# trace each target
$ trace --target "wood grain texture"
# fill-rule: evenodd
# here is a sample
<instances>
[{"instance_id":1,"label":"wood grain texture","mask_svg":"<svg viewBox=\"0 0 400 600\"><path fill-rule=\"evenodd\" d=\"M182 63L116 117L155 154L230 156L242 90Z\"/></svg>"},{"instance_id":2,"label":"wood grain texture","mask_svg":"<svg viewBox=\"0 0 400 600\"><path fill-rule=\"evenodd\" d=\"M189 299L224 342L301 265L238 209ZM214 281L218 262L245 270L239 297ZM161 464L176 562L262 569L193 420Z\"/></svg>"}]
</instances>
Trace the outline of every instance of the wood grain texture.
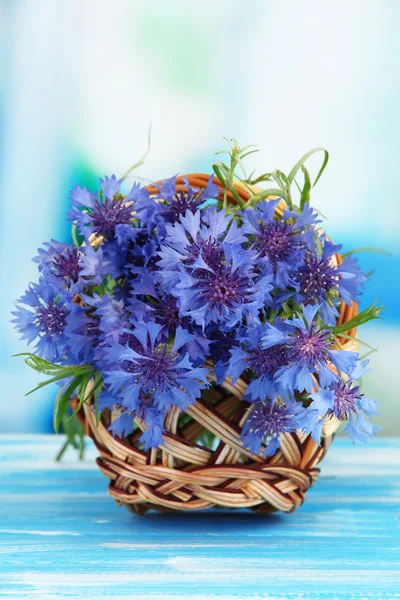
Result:
<instances>
[{"instance_id":1,"label":"wood grain texture","mask_svg":"<svg viewBox=\"0 0 400 600\"><path fill-rule=\"evenodd\" d=\"M103 598L145 600L189 600L254 598L295 600L394 599L400 598L400 440L379 438L364 446L351 447L347 440L337 439L322 464L322 474L316 486L309 491L305 504L294 514L259 515L247 512L217 512L170 514L150 513L142 518L115 506L107 492L105 480L94 463L95 449L90 445L85 462L79 464L71 453L60 465L53 460L62 440L53 436L1 436L0 444L0 598L17 599Z\"/></svg>"}]
</instances>

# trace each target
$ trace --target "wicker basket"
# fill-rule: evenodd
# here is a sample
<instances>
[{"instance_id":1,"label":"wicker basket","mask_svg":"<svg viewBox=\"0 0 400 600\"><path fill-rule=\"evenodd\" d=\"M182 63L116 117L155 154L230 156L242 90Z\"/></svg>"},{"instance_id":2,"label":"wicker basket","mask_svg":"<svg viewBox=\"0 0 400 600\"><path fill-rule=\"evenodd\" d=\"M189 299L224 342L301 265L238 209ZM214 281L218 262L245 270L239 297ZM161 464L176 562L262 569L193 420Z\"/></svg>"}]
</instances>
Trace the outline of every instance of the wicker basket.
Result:
<instances>
[{"instance_id":1,"label":"wicker basket","mask_svg":"<svg viewBox=\"0 0 400 600\"><path fill-rule=\"evenodd\" d=\"M221 386L213 385L192 405L187 408L184 426L178 427L179 410L174 407L165 417L164 446L145 452L140 450L138 440L144 425L138 421L139 428L131 435L123 439L115 438L106 430L114 416L109 410L104 413L98 425L91 405L85 404L81 417L85 422L88 434L93 440L100 454L97 462L101 470L110 480L109 491L119 505L124 505L134 513L143 514L150 509L165 510L201 510L213 507L224 508L248 508L264 512L282 511L291 512L302 504L306 492L319 475L318 464L328 450L339 422L333 418L324 423L321 447L301 431L281 436L280 448L274 456L265 458L250 453L241 443L240 434L247 417L249 404L241 401L247 387L245 375L233 385L227 378ZM354 302L351 307L342 303L338 324L345 323L357 314L358 306ZM204 174L186 175L191 187L204 189L210 176ZM196 443L205 431L211 432L217 440L212 449ZM354 342L344 338L337 338L337 349L356 350ZM249 192L237 183L237 190L243 200L249 199ZM182 177L177 179L177 191L186 190ZM150 194L157 195L157 188L149 185ZM209 377L211 383L215 379L211 369ZM228 192L229 201L234 202L233 196ZM222 188L219 180L215 178L215 183ZM336 256L338 263L342 262L341 256ZM355 330L347 332L354 337Z\"/></svg>"}]
</instances>

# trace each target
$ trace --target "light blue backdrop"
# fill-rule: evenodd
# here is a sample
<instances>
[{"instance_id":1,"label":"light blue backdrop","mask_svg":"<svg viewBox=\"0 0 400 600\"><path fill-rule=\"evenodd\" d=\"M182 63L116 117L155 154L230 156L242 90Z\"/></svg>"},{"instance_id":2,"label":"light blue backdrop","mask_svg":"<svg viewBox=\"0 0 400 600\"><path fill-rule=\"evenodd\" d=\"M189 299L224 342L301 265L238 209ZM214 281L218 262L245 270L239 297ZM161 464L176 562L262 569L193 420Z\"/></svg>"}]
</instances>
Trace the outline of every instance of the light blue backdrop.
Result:
<instances>
[{"instance_id":1,"label":"light blue backdrop","mask_svg":"<svg viewBox=\"0 0 400 600\"><path fill-rule=\"evenodd\" d=\"M400 433L399 368L400 319L398 310L400 263L398 186L400 123L400 75L397 58L400 50L400 4L394 0L320 2L313 0L254 0L250 2L219 0L196 2L178 1L70 0L0 1L0 243L1 319L0 374L1 380L0 431L50 431L53 389L25 398L23 394L35 384L38 377L9 355L25 349L8 321L13 299L21 295L28 281L37 276L31 259L40 244L51 237L69 240L68 226L62 219L68 205L68 190L76 183L95 184L95 175L120 174L144 152L149 121L153 122L152 152L138 175L151 179L194 170L209 170L214 152L223 147L222 136L236 137L243 143L258 143L262 152L254 156L253 167L263 172L277 167L287 171L307 149L321 144L331 150L330 166L313 194L314 203L328 218L326 226L330 235L349 249L362 246L386 248L393 256L367 255L359 256L366 270L376 269L363 300L365 304L378 298L386 306L385 321L365 327L360 337L380 349L371 359L374 371L365 377L364 391L383 402L381 419L387 433Z\"/></svg>"}]
</instances>

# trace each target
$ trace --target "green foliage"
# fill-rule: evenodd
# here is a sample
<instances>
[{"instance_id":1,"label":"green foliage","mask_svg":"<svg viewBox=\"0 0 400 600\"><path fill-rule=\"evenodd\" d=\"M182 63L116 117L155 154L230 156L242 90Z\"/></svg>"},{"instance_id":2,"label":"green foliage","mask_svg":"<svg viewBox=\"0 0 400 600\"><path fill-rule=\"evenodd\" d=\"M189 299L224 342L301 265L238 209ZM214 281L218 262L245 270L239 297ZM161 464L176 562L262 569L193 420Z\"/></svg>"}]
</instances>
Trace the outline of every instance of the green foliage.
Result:
<instances>
[{"instance_id":1,"label":"green foliage","mask_svg":"<svg viewBox=\"0 0 400 600\"><path fill-rule=\"evenodd\" d=\"M331 326L326 326L333 334L338 335L344 333L369 321L375 319L380 318L380 315L384 307L380 306L377 306L377 301L365 309L357 314L357 315L345 323L341 325L330 327Z\"/></svg>"},{"instance_id":2,"label":"green foliage","mask_svg":"<svg viewBox=\"0 0 400 600\"><path fill-rule=\"evenodd\" d=\"M63 382L56 397L53 414L53 423L54 429L57 433L61 426L67 437L66 441L57 458L58 461L70 444L79 451L80 457L83 453L84 445L83 438L85 430L77 418L77 414L85 402L92 398L95 406L97 403L98 395L101 390L103 381L101 373L91 365L58 365L50 362L32 353L22 353L14 356L24 356L26 364L39 373L49 376L47 380L39 383L28 395L42 388L47 385L58 381ZM78 406L71 415L70 402L71 398L75 393L78 399Z\"/></svg>"},{"instance_id":3,"label":"green foliage","mask_svg":"<svg viewBox=\"0 0 400 600\"><path fill-rule=\"evenodd\" d=\"M388 252L384 250L370 247L361 247L346 252L342 254L342 257L345 258L353 254L361 252L369 252L381 254L391 256L391 253Z\"/></svg>"},{"instance_id":4,"label":"green foliage","mask_svg":"<svg viewBox=\"0 0 400 600\"><path fill-rule=\"evenodd\" d=\"M62 428L66 436L65 442L56 456L57 461L61 460L62 457L69 446L75 449L78 453L79 459L83 459L85 447L85 428L81 422L76 418L71 419L66 416L62 418Z\"/></svg>"},{"instance_id":5,"label":"green foliage","mask_svg":"<svg viewBox=\"0 0 400 600\"><path fill-rule=\"evenodd\" d=\"M71 229L71 235L73 243L75 247L80 248L84 240L83 236L78 232L78 229L75 223L73 223Z\"/></svg>"},{"instance_id":6,"label":"green foliage","mask_svg":"<svg viewBox=\"0 0 400 600\"><path fill-rule=\"evenodd\" d=\"M236 139L229 140L226 137L230 148L216 154L227 154L230 159L228 164L221 161L214 163L213 168L214 172L225 188L223 207L226 211L228 207L227 198L227 191L231 192L237 204L236 210L253 205L254 203L259 202L270 196L283 197L290 209L294 208L291 190L294 182L300 193L300 208L304 207L305 203L309 202L311 189L316 185L327 165L329 158L329 153L323 147L317 147L304 154L287 175L282 170L275 170L255 178L251 175L247 177L243 162L244 158L259 150L251 145L241 148ZM321 151L324 155L322 164L313 183L305 164L310 157ZM249 191L251 196L245 204L235 189L234 181L240 181ZM277 187L271 187L254 194L251 187L265 181L273 181ZM301 188L295 176L301 171L304 181Z\"/></svg>"},{"instance_id":7,"label":"green foliage","mask_svg":"<svg viewBox=\"0 0 400 600\"><path fill-rule=\"evenodd\" d=\"M346 334L343 333L339 336L346 339L355 341L356 343L368 348L369 350L368 354L372 353L377 352L377 349L371 346L371 345L364 341L356 337Z\"/></svg>"},{"instance_id":8,"label":"green foliage","mask_svg":"<svg viewBox=\"0 0 400 600\"><path fill-rule=\"evenodd\" d=\"M32 390L25 395L28 395L49 384L66 379L79 377L90 373L91 375L95 372L93 366L88 364L80 365L67 365L63 366L52 363L32 353L21 353L13 356L25 356L24 362L30 367L36 371L50 377L50 379L40 383Z\"/></svg>"},{"instance_id":9,"label":"green foliage","mask_svg":"<svg viewBox=\"0 0 400 600\"><path fill-rule=\"evenodd\" d=\"M244 204L236 190L234 183L236 181L246 182L246 174L243 163L244 158L253 153L258 151L253 145L249 145L243 148L241 148L236 139L230 140L224 137L230 146L229 150L223 150L217 153L218 155L222 154L226 154L230 157L229 164L220 161L213 164L213 169L215 174L224 186L225 190L223 204L223 208L227 210L227 191L231 192L239 208L243 208ZM240 167L241 176L237 171Z\"/></svg>"}]
</instances>

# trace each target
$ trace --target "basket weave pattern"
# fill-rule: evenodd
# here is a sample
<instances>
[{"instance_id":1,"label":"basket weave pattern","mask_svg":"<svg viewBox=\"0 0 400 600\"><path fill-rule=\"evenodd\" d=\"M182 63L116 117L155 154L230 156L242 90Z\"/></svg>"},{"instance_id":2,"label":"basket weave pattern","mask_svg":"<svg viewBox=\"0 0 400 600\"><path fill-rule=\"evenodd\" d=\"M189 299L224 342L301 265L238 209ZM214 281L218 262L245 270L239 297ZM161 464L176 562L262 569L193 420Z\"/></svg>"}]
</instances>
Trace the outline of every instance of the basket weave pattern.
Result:
<instances>
[{"instance_id":1,"label":"basket weave pattern","mask_svg":"<svg viewBox=\"0 0 400 600\"><path fill-rule=\"evenodd\" d=\"M317 466L329 447L338 424L336 420L325 421L321 447L301 431L281 436L280 448L272 458L253 455L243 447L240 437L242 428L247 419L249 404L242 401L247 386L245 375L234 384L227 378L221 386L213 385L192 405L186 409L186 423L180 427L178 422L179 412L175 407L166 414L164 444L159 448L145 452L140 449L138 440L145 426L137 420L138 429L125 439L114 438L106 429L116 415L106 410L98 424L91 405L84 405L84 413L80 415L85 421L88 435L92 438L100 454L97 462L102 472L110 479L109 492L119 504L138 514L144 514L148 509L167 510L200 510L213 507L226 508L248 508L264 512L282 511L291 512L302 504L306 492L320 474ZM352 307L342 304L337 324L345 323L357 314L358 306L354 302ZM193 174L186 177L193 188L205 188L209 175ZM211 432L217 440L212 449L196 443L205 431ZM354 342L345 338L337 338L336 348L354 350ZM249 197L249 192L238 184L236 189L245 202ZM183 178L177 178L177 191L186 190ZM210 365L209 381L214 384L215 378ZM149 185L150 194L157 195L157 188ZM228 191L228 201L235 201ZM336 256L338 263L342 261L341 256ZM354 337L355 330L347 332ZM215 183L221 187L220 182L215 178Z\"/></svg>"}]
</instances>

